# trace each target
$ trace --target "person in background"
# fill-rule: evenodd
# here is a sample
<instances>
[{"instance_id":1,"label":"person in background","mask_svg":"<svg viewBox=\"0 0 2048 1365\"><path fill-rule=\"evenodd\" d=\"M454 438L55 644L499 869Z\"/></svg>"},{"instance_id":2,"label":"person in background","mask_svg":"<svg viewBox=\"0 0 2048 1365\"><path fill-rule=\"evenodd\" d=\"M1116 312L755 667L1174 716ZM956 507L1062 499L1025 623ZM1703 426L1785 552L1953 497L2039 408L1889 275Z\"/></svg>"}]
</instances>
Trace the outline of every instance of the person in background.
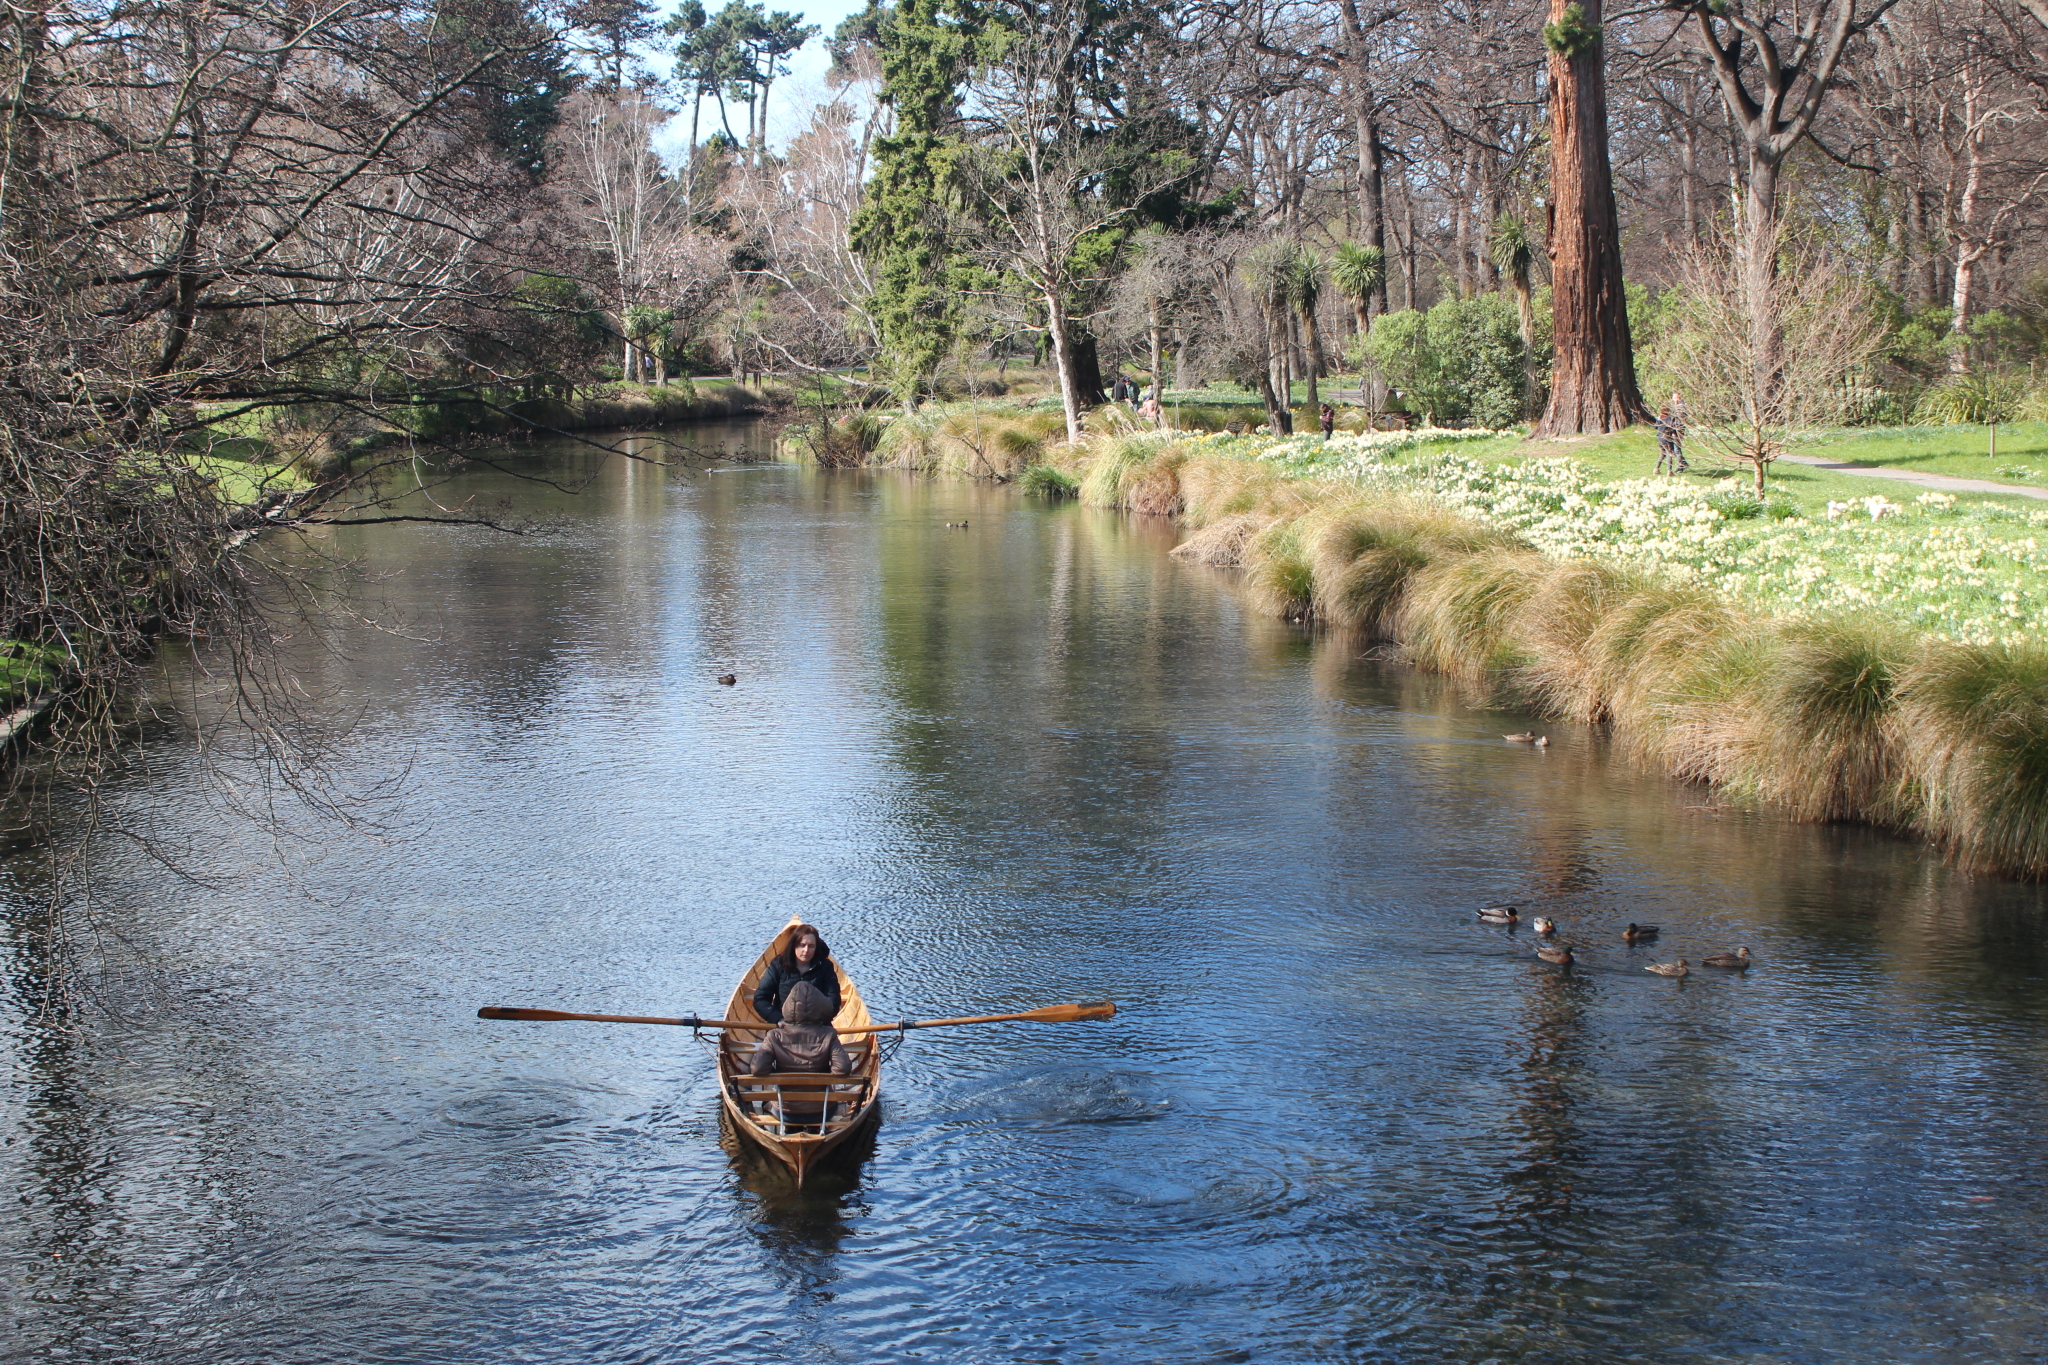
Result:
<instances>
[{"instance_id":1,"label":"person in background","mask_svg":"<svg viewBox=\"0 0 2048 1365\"><path fill-rule=\"evenodd\" d=\"M841 1008L841 994L836 967L830 957L830 951L816 928L807 924L799 924L793 928L787 947L770 964L754 994L753 1003L758 1017L772 1024L782 1022L784 1003L798 984L806 983L817 989L830 1006L824 1021L829 1022Z\"/></svg>"},{"instance_id":2,"label":"person in background","mask_svg":"<svg viewBox=\"0 0 2048 1365\"><path fill-rule=\"evenodd\" d=\"M1682 396L1675 390L1662 412L1657 415L1655 423L1659 449L1657 471L1675 474L1685 471L1689 466L1683 455L1683 441L1686 423L1686 411Z\"/></svg>"},{"instance_id":3,"label":"person in background","mask_svg":"<svg viewBox=\"0 0 2048 1365\"><path fill-rule=\"evenodd\" d=\"M1320 408L1319 419L1321 432L1324 438L1328 439L1334 433L1335 415L1334 409L1329 403L1323 403Z\"/></svg>"}]
</instances>

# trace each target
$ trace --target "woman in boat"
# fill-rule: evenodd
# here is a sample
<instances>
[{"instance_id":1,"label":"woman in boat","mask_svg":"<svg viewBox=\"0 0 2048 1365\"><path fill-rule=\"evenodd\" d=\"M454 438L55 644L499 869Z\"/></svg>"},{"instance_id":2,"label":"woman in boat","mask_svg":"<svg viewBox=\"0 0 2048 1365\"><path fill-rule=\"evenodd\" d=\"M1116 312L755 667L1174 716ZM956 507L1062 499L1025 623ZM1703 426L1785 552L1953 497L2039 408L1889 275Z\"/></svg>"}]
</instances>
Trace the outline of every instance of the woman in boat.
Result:
<instances>
[{"instance_id":1,"label":"woman in boat","mask_svg":"<svg viewBox=\"0 0 2048 1365\"><path fill-rule=\"evenodd\" d=\"M793 927L788 945L770 964L755 993L753 1003L758 1017L772 1024L783 1022L786 1000L799 983L808 983L821 994L830 1007L821 1022L828 1023L838 1013L842 1003L837 971L830 957L830 951L817 929L806 923Z\"/></svg>"}]
</instances>

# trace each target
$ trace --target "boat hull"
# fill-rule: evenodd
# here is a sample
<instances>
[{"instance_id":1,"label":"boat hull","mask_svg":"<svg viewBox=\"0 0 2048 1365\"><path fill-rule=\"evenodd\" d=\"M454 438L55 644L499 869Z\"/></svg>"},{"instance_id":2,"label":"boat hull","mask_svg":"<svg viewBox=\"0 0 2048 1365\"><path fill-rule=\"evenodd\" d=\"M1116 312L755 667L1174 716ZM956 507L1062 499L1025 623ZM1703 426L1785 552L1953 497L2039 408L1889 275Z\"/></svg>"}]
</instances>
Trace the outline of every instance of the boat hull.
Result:
<instances>
[{"instance_id":1,"label":"boat hull","mask_svg":"<svg viewBox=\"0 0 2048 1365\"><path fill-rule=\"evenodd\" d=\"M858 1088L831 1092L837 1112L821 1131L795 1132L774 1112L775 1106L758 1102L763 1082L750 1076L750 1059L756 1045L772 1026L760 1018L753 1005L753 995L772 960L787 947L796 918L776 936L736 986L722 1017L732 1021L751 1021L758 1026L726 1028L719 1044L718 1067L721 1101L735 1130L789 1167L800 1187L808 1173L876 1117L880 1096L880 1063L875 1035L859 1035L845 1043L856 1061L847 1080ZM833 961L841 992L841 1006L832 1023L841 1030L873 1023L857 987L835 957Z\"/></svg>"}]
</instances>

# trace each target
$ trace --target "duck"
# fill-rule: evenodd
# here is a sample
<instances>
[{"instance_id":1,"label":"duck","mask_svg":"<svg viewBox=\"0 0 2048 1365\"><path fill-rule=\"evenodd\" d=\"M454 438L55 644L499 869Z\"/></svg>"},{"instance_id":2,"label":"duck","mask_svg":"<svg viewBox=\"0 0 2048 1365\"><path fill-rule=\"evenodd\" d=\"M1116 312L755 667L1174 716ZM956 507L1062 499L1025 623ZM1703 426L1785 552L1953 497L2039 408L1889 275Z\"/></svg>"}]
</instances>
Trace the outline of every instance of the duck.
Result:
<instances>
[{"instance_id":1,"label":"duck","mask_svg":"<svg viewBox=\"0 0 2048 1365\"><path fill-rule=\"evenodd\" d=\"M1660 933L1660 927L1653 925L1641 925L1631 922L1626 927L1622 935L1625 942L1633 943L1654 938Z\"/></svg>"},{"instance_id":2,"label":"duck","mask_svg":"<svg viewBox=\"0 0 2048 1365\"><path fill-rule=\"evenodd\" d=\"M948 529L966 529L970 525L966 520L959 522L949 522L945 524Z\"/></svg>"},{"instance_id":3,"label":"duck","mask_svg":"<svg viewBox=\"0 0 2048 1365\"><path fill-rule=\"evenodd\" d=\"M1514 734L1503 734L1503 739L1512 743L1534 743L1539 737L1533 732L1523 732Z\"/></svg>"},{"instance_id":4,"label":"duck","mask_svg":"<svg viewBox=\"0 0 2048 1365\"><path fill-rule=\"evenodd\" d=\"M1537 955L1543 961L1566 967L1573 965L1575 958L1572 950L1568 945L1552 946L1545 945L1536 949Z\"/></svg>"},{"instance_id":5,"label":"duck","mask_svg":"<svg viewBox=\"0 0 2048 1365\"><path fill-rule=\"evenodd\" d=\"M1556 930L1556 925L1554 920L1546 916L1539 916L1533 922L1533 929L1538 935L1547 936L1555 934Z\"/></svg>"},{"instance_id":6,"label":"duck","mask_svg":"<svg viewBox=\"0 0 2048 1365\"><path fill-rule=\"evenodd\" d=\"M1533 746L1539 749L1545 749L1549 747L1551 742L1548 736L1539 736L1533 742Z\"/></svg>"},{"instance_id":7,"label":"duck","mask_svg":"<svg viewBox=\"0 0 2048 1365\"><path fill-rule=\"evenodd\" d=\"M731 686L736 685L737 679L736 675L732 674L718 675L716 680L720 685Z\"/></svg>"},{"instance_id":8,"label":"duck","mask_svg":"<svg viewBox=\"0 0 2048 1365\"><path fill-rule=\"evenodd\" d=\"M1687 976L1690 970L1687 959L1681 959L1674 963L1659 963L1651 964L1645 968L1647 972L1667 977L1680 978Z\"/></svg>"},{"instance_id":9,"label":"duck","mask_svg":"<svg viewBox=\"0 0 2048 1365\"><path fill-rule=\"evenodd\" d=\"M1502 904L1480 906L1476 913L1480 920L1491 923L1514 924L1520 919L1517 906Z\"/></svg>"},{"instance_id":10,"label":"duck","mask_svg":"<svg viewBox=\"0 0 2048 1365\"><path fill-rule=\"evenodd\" d=\"M1723 952L1703 957L1702 966L1739 970L1746 970L1751 960L1750 950L1746 946L1738 948L1731 952Z\"/></svg>"}]
</instances>

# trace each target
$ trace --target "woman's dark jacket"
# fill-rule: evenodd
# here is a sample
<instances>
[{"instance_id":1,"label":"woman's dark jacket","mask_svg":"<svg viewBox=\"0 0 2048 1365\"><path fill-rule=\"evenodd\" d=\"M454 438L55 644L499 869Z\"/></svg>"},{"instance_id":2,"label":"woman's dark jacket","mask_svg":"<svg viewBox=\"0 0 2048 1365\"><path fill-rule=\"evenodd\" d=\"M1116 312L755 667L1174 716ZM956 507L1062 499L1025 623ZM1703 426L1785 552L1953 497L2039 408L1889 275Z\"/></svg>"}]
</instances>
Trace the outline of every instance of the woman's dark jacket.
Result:
<instances>
[{"instance_id":1,"label":"woman's dark jacket","mask_svg":"<svg viewBox=\"0 0 2048 1365\"><path fill-rule=\"evenodd\" d=\"M794 970L785 968L780 958L772 960L753 997L755 1012L768 1023L781 1023L783 1018L783 1007L791 990L801 981L810 983L824 995L831 1008L826 1020L836 1016L841 1007L841 994L836 970L829 957L815 958L807 970Z\"/></svg>"}]
</instances>

